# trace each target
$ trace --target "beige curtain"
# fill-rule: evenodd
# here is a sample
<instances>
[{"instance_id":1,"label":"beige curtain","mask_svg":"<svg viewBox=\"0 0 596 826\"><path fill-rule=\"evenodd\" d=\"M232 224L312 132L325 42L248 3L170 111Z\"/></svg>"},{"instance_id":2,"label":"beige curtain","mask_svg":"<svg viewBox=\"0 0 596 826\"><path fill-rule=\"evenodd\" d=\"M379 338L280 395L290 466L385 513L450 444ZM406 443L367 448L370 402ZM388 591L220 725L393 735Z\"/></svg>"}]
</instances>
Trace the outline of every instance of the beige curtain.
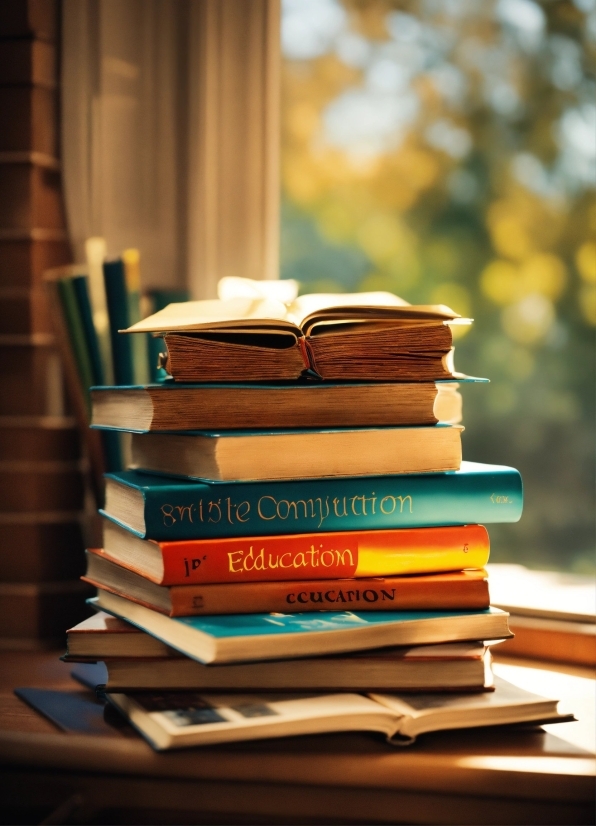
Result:
<instances>
[{"instance_id":1,"label":"beige curtain","mask_svg":"<svg viewBox=\"0 0 596 826\"><path fill-rule=\"evenodd\" d=\"M278 274L279 177L279 0L63 0L62 101L62 146L63 174L69 230L78 258L84 260L84 239L95 234L106 238L109 255L135 245L141 250L143 278L145 287L189 286L194 297L213 297L218 279L228 274L256 278L277 278Z\"/></svg>"}]
</instances>

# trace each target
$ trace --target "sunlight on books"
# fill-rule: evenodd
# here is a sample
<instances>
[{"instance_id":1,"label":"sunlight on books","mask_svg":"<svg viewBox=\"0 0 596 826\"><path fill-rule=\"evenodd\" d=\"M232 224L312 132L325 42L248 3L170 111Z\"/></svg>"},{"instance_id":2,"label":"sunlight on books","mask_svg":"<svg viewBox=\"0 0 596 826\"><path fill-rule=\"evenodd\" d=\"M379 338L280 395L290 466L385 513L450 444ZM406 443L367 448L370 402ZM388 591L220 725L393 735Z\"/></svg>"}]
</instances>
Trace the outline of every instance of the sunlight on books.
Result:
<instances>
[{"instance_id":1,"label":"sunlight on books","mask_svg":"<svg viewBox=\"0 0 596 826\"><path fill-rule=\"evenodd\" d=\"M582 677L543 668L532 668L497 661L493 666L494 673L528 691L550 697L560 697L559 710L563 713L573 713L579 718L578 722L567 723L562 727L544 725L545 730L577 746L593 753L596 752L596 683L589 673Z\"/></svg>"},{"instance_id":2,"label":"sunlight on books","mask_svg":"<svg viewBox=\"0 0 596 826\"><path fill-rule=\"evenodd\" d=\"M510 773L519 772L536 773L550 775L593 776L595 769L594 760L583 758L547 757L525 757L489 755L468 756L456 759L457 765L463 768L500 771Z\"/></svg>"}]
</instances>

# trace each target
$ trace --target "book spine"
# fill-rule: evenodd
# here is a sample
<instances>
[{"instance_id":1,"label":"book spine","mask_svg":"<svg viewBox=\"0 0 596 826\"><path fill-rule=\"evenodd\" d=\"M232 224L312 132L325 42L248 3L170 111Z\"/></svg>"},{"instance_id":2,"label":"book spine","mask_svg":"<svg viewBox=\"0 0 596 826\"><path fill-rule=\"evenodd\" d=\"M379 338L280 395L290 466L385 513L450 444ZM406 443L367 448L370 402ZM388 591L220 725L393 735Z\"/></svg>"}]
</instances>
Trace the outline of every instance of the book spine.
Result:
<instances>
[{"instance_id":1,"label":"book spine","mask_svg":"<svg viewBox=\"0 0 596 826\"><path fill-rule=\"evenodd\" d=\"M302 532L334 532L491 523L514 522L520 519L523 500L521 477L515 469L496 468L490 472L477 472L303 480L295 482L241 483L219 483L211 485L196 483L143 487L146 536L158 540L287 534Z\"/></svg>"},{"instance_id":2,"label":"book spine","mask_svg":"<svg viewBox=\"0 0 596 826\"><path fill-rule=\"evenodd\" d=\"M75 294L84 335L86 342L92 369L92 385L98 386L104 384L104 373L101 358L98 339L94 324L89 294L88 283L88 278L85 274L80 276L76 276L71 279L73 290Z\"/></svg>"},{"instance_id":3,"label":"book spine","mask_svg":"<svg viewBox=\"0 0 596 826\"><path fill-rule=\"evenodd\" d=\"M488 584L486 578L466 578L464 573L459 580L454 576L444 578L420 577L361 579L342 579L326 583L316 580L285 582L176 586L170 587L171 607L169 613L171 617L205 615L268 613L275 612L285 614L324 610L386 611L391 610L484 610L489 606ZM105 586L98 582L92 582L97 586L134 600L129 594ZM138 599L142 604L159 611L160 607Z\"/></svg>"},{"instance_id":4,"label":"book spine","mask_svg":"<svg viewBox=\"0 0 596 826\"><path fill-rule=\"evenodd\" d=\"M72 349L75 359L85 399L87 410L90 411L90 404L89 389L94 383L92 362L88 351L83 322L80 312L76 294L72 278L63 278L58 281L58 291L67 325Z\"/></svg>"},{"instance_id":5,"label":"book spine","mask_svg":"<svg viewBox=\"0 0 596 826\"><path fill-rule=\"evenodd\" d=\"M127 249L121 254L124 266L128 303L128 324L133 325L142 319L141 307L141 290L140 255L138 249ZM148 346L149 335L138 334L133 336L131 343L134 379L134 384L146 384L149 379Z\"/></svg>"},{"instance_id":6,"label":"book spine","mask_svg":"<svg viewBox=\"0 0 596 826\"><path fill-rule=\"evenodd\" d=\"M389 576L482 568L488 563L490 538L484 526L470 525L461 527L318 534L309 534L241 539L200 540L193 542L162 543L161 547L164 566L163 585L187 585L197 583L237 583L255 581L330 579L345 577Z\"/></svg>"},{"instance_id":7,"label":"book spine","mask_svg":"<svg viewBox=\"0 0 596 826\"><path fill-rule=\"evenodd\" d=\"M127 291L124 264L121 258L113 261L107 261L103 263L104 280L109 319L110 335L113 362L114 380L116 385L134 385L134 376L132 342L130 336L119 334L118 330L127 328L129 324L128 295Z\"/></svg>"}]
</instances>

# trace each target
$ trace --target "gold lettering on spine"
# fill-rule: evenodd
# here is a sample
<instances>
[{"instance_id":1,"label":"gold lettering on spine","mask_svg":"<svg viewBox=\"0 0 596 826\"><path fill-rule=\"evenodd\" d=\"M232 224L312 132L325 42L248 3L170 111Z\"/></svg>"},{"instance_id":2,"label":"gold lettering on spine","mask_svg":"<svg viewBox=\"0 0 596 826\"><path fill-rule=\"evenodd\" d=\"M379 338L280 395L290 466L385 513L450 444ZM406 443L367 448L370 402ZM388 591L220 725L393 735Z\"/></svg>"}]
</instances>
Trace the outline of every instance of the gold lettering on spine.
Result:
<instances>
[{"instance_id":1,"label":"gold lettering on spine","mask_svg":"<svg viewBox=\"0 0 596 826\"><path fill-rule=\"evenodd\" d=\"M188 506L177 506L176 509L178 512L180 521L184 521L185 512L188 516L188 518L191 523L193 522L192 515L192 510L194 506L192 504Z\"/></svg>"},{"instance_id":2,"label":"gold lettering on spine","mask_svg":"<svg viewBox=\"0 0 596 826\"><path fill-rule=\"evenodd\" d=\"M321 553L320 557L322 566L329 567L333 566L334 562L334 555L332 550L326 550Z\"/></svg>"},{"instance_id":3,"label":"gold lettering on spine","mask_svg":"<svg viewBox=\"0 0 596 826\"><path fill-rule=\"evenodd\" d=\"M395 497L390 495L383 497L380 502L380 509L383 514L388 515L392 514L394 512L396 505L396 501ZM390 500L392 504L391 510L386 509L385 502L389 502Z\"/></svg>"},{"instance_id":4,"label":"gold lettering on spine","mask_svg":"<svg viewBox=\"0 0 596 826\"><path fill-rule=\"evenodd\" d=\"M220 504L221 500L211 501L209 503L208 512L209 516L208 521L210 523L217 523L221 521L222 515L221 508ZM213 511L216 514L217 518L211 515Z\"/></svg>"},{"instance_id":5,"label":"gold lettering on spine","mask_svg":"<svg viewBox=\"0 0 596 826\"><path fill-rule=\"evenodd\" d=\"M250 546L249 550L243 561L244 570L249 571L253 570L255 566L253 552L253 548L254 547ZM249 560L251 560L251 564L249 567Z\"/></svg>"},{"instance_id":6,"label":"gold lettering on spine","mask_svg":"<svg viewBox=\"0 0 596 826\"><path fill-rule=\"evenodd\" d=\"M249 517L250 508L250 504L247 500L239 504L236 509L236 516L239 522L243 523L248 521Z\"/></svg>"},{"instance_id":7,"label":"gold lettering on spine","mask_svg":"<svg viewBox=\"0 0 596 826\"><path fill-rule=\"evenodd\" d=\"M409 495L408 495L404 497L399 496L395 498L400 500L400 513L404 512L403 511L403 508L406 501L409 500L409 512L412 513L413 511L413 501L411 496Z\"/></svg>"},{"instance_id":8,"label":"gold lettering on spine","mask_svg":"<svg viewBox=\"0 0 596 826\"><path fill-rule=\"evenodd\" d=\"M163 518L163 523L165 527L171 527L175 524L177 520L173 514L174 508L171 504L165 504L161 506L161 511Z\"/></svg>"},{"instance_id":9,"label":"gold lettering on spine","mask_svg":"<svg viewBox=\"0 0 596 826\"><path fill-rule=\"evenodd\" d=\"M348 565L353 566L354 564L352 553L350 549L346 549L342 552L338 550L335 551L336 559L336 564L339 566L343 566ZM350 556L349 557L349 563L346 563L346 555Z\"/></svg>"},{"instance_id":10,"label":"gold lettering on spine","mask_svg":"<svg viewBox=\"0 0 596 826\"><path fill-rule=\"evenodd\" d=\"M261 505L265 500L270 500L273 504L275 509L276 501L273 496L264 496L259 499L257 506L257 509L259 517L264 520L269 521L276 518L276 512L272 516L268 516L263 513Z\"/></svg>"}]
</instances>

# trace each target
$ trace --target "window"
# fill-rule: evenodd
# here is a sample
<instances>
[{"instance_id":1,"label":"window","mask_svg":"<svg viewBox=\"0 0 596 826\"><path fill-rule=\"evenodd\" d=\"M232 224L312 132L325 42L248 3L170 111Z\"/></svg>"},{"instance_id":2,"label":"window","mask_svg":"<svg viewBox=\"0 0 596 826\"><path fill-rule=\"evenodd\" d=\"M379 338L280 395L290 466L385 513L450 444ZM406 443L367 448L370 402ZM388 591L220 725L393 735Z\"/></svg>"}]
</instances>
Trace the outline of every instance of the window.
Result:
<instances>
[{"instance_id":1,"label":"window","mask_svg":"<svg viewBox=\"0 0 596 826\"><path fill-rule=\"evenodd\" d=\"M300 280L303 291L391 290L414 303L446 303L476 322L456 343L456 369L491 379L491 384L464 388L464 455L466 459L514 465L523 473L527 505L520 524L491 527L494 561L518 561L533 567L594 570L594 327L596 323L596 204L592 195L596 177L596 130L595 81L587 66L596 49L596 1L579 0L540 4L531 0L403 0L284 0L282 18L282 276Z\"/></svg>"}]
</instances>

